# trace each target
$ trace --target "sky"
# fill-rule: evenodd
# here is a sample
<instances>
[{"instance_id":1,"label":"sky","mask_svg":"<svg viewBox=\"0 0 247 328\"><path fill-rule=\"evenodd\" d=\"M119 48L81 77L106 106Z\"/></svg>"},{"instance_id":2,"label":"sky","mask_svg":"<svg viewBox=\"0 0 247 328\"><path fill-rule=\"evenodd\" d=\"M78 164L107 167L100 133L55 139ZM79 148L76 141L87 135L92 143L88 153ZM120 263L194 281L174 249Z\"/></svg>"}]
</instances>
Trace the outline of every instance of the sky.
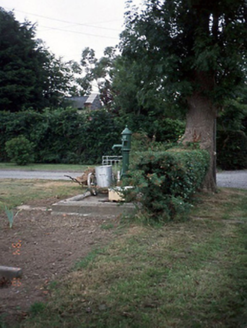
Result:
<instances>
[{"instance_id":1,"label":"sky","mask_svg":"<svg viewBox=\"0 0 247 328\"><path fill-rule=\"evenodd\" d=\"M89 47L95 50L97 59L103 55L104 49L108 46L115 46L119 41L119 35L123 29L124 19L124 14L126 10L126 0L0 0L0 6L7 11L14 11L15 17L19 22L24 22L25 19L37 24L36 37L42 39L48 49L58 57L62 57L64 61L74 60L79 62L81 58L81 53L84 48ZM143 0L133 0L133 4L139 6L142 4Z\"/></svg>"}]
</instances>

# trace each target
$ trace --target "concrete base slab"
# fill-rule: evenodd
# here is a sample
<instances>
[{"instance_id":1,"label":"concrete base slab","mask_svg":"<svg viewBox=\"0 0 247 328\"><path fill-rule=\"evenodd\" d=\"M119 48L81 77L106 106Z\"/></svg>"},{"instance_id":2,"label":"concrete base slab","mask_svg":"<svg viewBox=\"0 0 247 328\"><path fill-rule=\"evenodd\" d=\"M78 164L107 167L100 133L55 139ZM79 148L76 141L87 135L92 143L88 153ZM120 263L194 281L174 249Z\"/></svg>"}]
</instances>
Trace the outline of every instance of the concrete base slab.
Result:
<instances>
[{"instance_id":1,"label":"concrete base slab","mask_svg":"<svg viewBox=\"0 0 247 328\"><path fill-rule=\"evenodd\" d=\"M91 196L91 194L84 194L80 195L64 200L60 201L52 205L52 214L65 214L86 216L107 217L115 217L122 214L125 215L130 214L134 212L135 208L134 204L130 203L125 203L121 204L121 203L112 202L108 201L108 194L100 194L96 196Z\"/></svg>"}]
</instances>

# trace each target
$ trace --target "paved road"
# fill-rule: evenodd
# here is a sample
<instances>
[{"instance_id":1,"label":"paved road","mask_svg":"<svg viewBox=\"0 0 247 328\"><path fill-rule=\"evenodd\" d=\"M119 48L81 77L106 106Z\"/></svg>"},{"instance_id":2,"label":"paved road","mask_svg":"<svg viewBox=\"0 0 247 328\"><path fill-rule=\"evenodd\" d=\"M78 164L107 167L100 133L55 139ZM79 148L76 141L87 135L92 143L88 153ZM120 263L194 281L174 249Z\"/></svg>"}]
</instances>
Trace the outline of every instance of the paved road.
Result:
<instances>
[{"instance_id":1,"label":"paved road","mask_svg":"<svg viewBox=\"0 0 247 328\"><path fill-rule=\"evenodd\" d=\"M0 179L37 179L60 180L71 180L64 175L68 175L74 177L80 176L82 172L67 172L63 171L61 172L39 171L30 171L8 170L0 170ZM247 189L247 170L242 170L240 171L224 171L217 174L217 185L220 187Z\"/></svg>"},{"instance_id":2,"label":"paved road","mask_svg":"<svg viewBox=\"0 0 247 328\"><path fill-rule=\"evenodd\" d=\"M59 172L58 171L54 172L48 171L34 171L14 170L1 170L0 168L0 179L38 179L59 180L70 180L69 178L64 176L64 175L68 175L75 178L75 177L79 176L83 173L81 172L67 172L63 171Z\"/></svg>"},{"instance_id":3,"label":"paved road","mask_svg":"<svg viewBox=\"0 0 247 328\"><path fill-rule=\"evenodd\" d=\"M242 170L240 171L224 171L217 174L217 184L219 187L238 188L243 189L247 189L247 170Z\"/></svg>"}]
</instances>

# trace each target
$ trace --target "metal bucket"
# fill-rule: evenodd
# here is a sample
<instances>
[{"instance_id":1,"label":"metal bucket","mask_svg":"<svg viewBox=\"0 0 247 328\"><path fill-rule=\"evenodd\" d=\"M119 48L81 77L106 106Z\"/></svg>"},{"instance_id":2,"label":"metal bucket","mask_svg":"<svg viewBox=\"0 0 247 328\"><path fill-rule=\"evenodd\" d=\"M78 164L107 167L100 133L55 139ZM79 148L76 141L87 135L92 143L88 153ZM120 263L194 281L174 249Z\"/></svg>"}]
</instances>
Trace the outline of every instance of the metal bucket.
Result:
<instances>
[{"instance_id":1,"label":"metal bucket","mask_svg":"<svg viewBox=\"0 0 247 328\"><path fill-rule=\"evenodd\" d=\"M100 166L95 168L96 178L97 182L97 186L102 188L109 187L111 186L112 182L112 167L111 165L108 165L104 166Z\"/></svg>"}]
</instances>

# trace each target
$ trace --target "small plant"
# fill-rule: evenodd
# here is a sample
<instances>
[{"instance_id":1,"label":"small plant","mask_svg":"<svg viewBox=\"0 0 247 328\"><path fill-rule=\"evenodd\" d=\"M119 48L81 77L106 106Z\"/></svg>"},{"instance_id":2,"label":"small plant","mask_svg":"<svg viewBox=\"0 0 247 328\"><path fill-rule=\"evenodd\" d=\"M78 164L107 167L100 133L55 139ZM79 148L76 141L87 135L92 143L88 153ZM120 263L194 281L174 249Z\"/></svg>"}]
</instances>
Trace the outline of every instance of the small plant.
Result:
<instances>
[{"instance_id":1,"label":"small plant","mask_svg":"<svg viewBox=\"0 0 247 328\"><path fill-rule=\"evenodd\" d=\"M33 162L34 158L33 157L33 144L27 139L23 136L19 136L10 140L5 143L5 149L7 154L11 161L17 164L18 165L25 165L31 162Z\"/></svg>"},{"instance_id":2,"label":"small plant","mask_svg":"<svg viewBox=\"0 0 247 328\"><path fill-rule=\"evenodd\" d=\"M107 224L102 224L101 227L102 230L109 230L114 228L114 225L111 223Z\"/></svg>"},{"instance_id":3,"label":"small plant","mask_svg":"<svg viewBox=\"0 0 247 328\"><path fill-rule=\"evenodd\" d=\"M18 216L16 215L21 211L19 210L14 216L14 214L13 210L10 210L5 204L5 212L7 216L9 224L9 228L12 228L13 227L14 217Z\"/></svg>"},{"instance_id":4,"label":"small plant","mask_svg":"<svg viewBox=\"0 0 247 328\"><path fill-rule=\"evenodd\" d=\"M13 227L14 215L13 211L7 208L9 207L5 206L5 212L7 216L9 224L9 228L12 228Z\"/></svg>"}]
</instances>

